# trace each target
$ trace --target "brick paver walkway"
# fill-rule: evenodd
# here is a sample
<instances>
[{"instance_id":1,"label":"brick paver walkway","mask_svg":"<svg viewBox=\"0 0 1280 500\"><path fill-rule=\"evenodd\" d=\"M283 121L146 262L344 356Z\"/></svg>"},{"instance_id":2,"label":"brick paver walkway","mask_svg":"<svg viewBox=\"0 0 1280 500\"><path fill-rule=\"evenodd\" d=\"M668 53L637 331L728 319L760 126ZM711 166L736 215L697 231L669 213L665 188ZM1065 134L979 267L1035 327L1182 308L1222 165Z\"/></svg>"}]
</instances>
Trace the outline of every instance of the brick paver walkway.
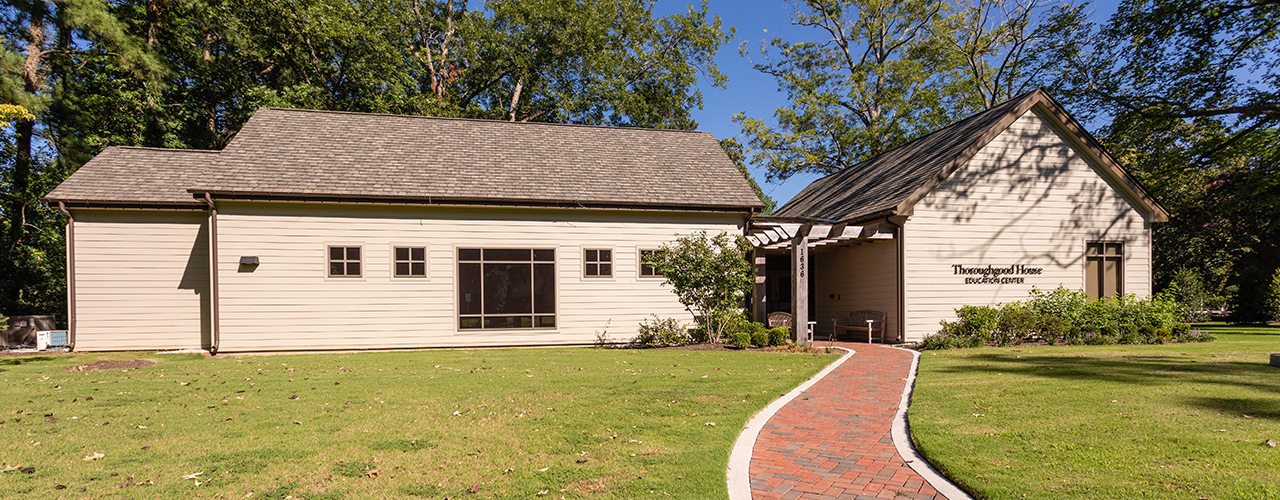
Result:
<instances>
[{"instance_id":1,"label":"brick paver walkway","mask_svg":"<svg viewBox=\"0 0 1280 500\"><path fill-rule=\"evenodd\" d=\"M780 410L766 423L755 443L750 465L750 480L753 499L868 499L872 498L935 499L943 498L903 461L891 441L890 430L912 361L911 353L878 345L858 344L836 344L855 350L855 354L835 370Z\"/></svg>"}]
</instances>

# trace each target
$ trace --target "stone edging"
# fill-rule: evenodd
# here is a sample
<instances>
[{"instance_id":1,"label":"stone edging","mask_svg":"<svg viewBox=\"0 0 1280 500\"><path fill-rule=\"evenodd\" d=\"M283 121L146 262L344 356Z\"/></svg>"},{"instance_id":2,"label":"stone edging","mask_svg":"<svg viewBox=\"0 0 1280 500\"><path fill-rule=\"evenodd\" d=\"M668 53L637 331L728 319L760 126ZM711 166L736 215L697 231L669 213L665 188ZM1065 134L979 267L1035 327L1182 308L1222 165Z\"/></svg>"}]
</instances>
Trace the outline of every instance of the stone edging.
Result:
<instances>
[{"instance_id":1,"label":"stone edging","mask_svg":"<svg viewBox=\"0 0 1280 500\"><path fill-rule=\"evenodd\" d=\"M909 427L907 416L908 408L915 381L920 354L917 350L894 347L909 352L914 356L912 362L900 402L891 427L891 437L898 453L910 468L925 479L936 491L950 500L974 500L971 496L943 476L918 454L910 440Z\"/></svg>"},{"instance_id":2,"label":"stone edging","mask_svg":"<svg viewBox=\"0 0 1280 500\"><path fill-rule=\"evenodd\" d=\"M769 419L784 406L837 368L856 352L842 347L833 347L847 352L842 357L834 361L815 375L767 406L752 417L744 427L734 444L729 458L726 476L728 488L729 500L752 500L749 472L754 445L760 432Z\"/></svg>"}]
</instances>

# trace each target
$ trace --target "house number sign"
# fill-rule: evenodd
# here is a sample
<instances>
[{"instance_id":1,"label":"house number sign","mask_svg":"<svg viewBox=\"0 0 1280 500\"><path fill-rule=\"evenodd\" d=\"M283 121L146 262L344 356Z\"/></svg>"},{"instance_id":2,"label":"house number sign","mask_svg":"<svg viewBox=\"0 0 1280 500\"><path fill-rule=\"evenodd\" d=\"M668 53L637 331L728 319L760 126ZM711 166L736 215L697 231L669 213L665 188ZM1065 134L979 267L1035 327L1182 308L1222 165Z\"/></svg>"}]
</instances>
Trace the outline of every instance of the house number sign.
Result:
<instances>
[{"instance_id":1,"label":"house number sign","mask_svg":"<svg viewBox=\"0 0 1280 500\"><path fill-rule=\"evenodd\" d=\"M992 265L971 267L957 264L952 265L954 275L965 275L964 281L966 285L1001 284L1025 284L1025 276L1042 275L1043 267L1034 267L1018 264L1007 266L996 266Z\"/></svg>"}]
</instances>

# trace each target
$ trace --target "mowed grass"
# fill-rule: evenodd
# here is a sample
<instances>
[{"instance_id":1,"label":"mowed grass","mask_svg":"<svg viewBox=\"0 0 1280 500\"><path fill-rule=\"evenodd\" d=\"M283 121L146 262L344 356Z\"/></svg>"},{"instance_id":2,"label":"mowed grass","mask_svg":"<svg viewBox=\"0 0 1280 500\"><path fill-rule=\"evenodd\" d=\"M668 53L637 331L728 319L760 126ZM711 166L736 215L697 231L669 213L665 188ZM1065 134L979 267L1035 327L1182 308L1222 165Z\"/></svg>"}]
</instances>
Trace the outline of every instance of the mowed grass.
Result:
<instances>
[{"instance_id":1,"label":"mowed grass","mask_svg":"<svg viewBox=\"0 0 1280 500\"><path fill-rule=\"evenodd\" d=\"M1211 343L1144 346L1015 347L923 352L910 411L911 431L919 449L935 467L979 498L1149 498L1280 499L1280 447L1270 447L1266 441L1280 442L1280 369L1269 366L1269 352L1280 352L1280 328L1240 328L1217 325L1206 328L1219 338Z\"/></svg>"},{"instance_id":2,"label":"mowed grass","mask_svg":"<svg viewBox=\"0 0 1280 500\"><path fill-rule=\"evenodd\" d=\"M0 358L0 498L413 498L725 498L725 471L730 447L748 417L838 357L833 354L652 350L578 349L447 350L411 352L202 358L198 356L127 353ZM68 372L67 367L99 361L142 358L160 364L128 371Z\"/></svg>"}]
</instances>

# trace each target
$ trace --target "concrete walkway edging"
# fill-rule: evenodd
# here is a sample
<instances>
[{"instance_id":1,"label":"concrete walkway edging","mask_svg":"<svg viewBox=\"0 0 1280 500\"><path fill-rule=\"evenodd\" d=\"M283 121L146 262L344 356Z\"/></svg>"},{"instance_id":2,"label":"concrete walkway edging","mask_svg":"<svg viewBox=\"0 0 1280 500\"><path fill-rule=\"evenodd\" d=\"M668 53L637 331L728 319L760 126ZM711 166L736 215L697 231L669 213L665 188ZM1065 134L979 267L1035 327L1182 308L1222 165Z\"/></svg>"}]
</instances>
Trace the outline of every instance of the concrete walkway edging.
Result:
<instances>
[{"instance_id":1,"label":"concrete walkway edging","mask_svg":"<svg viewBox=\"0 0 1280 500\"><path fill-rule=\"evenodd\" d=\"M950 500L974 500L971 496L942 475L918 453L911 441L907 414L918 368L920 352L910 349L892 347L899 350L909 351L913 356L912 362L902 395L899 406L891 426L891 437L897 451L910 468L926 480L936 491Z\"/></svg>"},{"instance_id":2,"label":"concrete walkway edging","mask_svg":"<svg viewBox=\"0 0 1280 500\"><path fill-rule=\"evenodd\" d=\"M735 442L730 454L726 476L729 500L751 500L750 467L755 442L766 423L783 407L836 369L856 352L842 347L833 347L845 351L843 356L831 363L812 377L799 385L758 412L749 420Z\"/></svg>"}]
</instances>

